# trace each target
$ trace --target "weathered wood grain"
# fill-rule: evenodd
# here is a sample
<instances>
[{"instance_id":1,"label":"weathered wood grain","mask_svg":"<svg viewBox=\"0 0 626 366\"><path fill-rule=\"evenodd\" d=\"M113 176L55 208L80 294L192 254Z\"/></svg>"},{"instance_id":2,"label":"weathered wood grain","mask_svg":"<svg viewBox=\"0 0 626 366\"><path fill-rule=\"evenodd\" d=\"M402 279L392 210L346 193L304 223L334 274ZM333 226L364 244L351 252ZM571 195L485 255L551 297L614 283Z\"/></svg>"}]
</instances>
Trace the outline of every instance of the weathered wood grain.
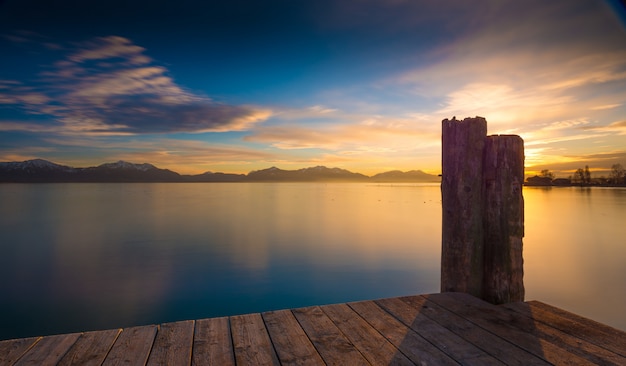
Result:
<instances>
[{"instance_id":1,"label":"weathered wood grain","mask_svg":"<svg viewBox=\"0 0 626 366\"><path fill-rule=\"evenodd\" d=\"M524 204L522 192L524 177L524 142L519 136L513 135L486 136L483 157L483 174L482 178L484 199L483 209L484 247L483 278L483 290L481 298L493 304L500 304L524 300L522 241L524 234Z\"/></svg>"},{"instance_id":2,"label":"weathered wood grain","mask_svg":"<svg viewBox=\"0 0 626 366\"><path fill-rule=\"evenodd\" d=\"M229 319L228 317L219 317L221 318L204 319L195 321L195 328L192 357L192 365L197 366L210 366L214 365L219 366L234 366L235 362L231 334Z\"/></svg>"},{"instance_id":3,"label":"weathered wood grain","mask_svg":"<svg viewBox=\"0 0 626 366\"><path fill-rule=\"evenodd\" d=\"M375 329L346 304L330 305L320 307L327 315L369 362L374 365L413 365L413 363L384 337Z\"/></svg>"},{"instance_id":4,"label":"weathered wood grain","mask_svg":"<svg viewBox=\"0 0 626 366\"><path fill-rule=\"evenodd\" d=\"M449 356L458 362L467 365L502 365L503 363L468 341L457 335L421 313L420 309L416 309L398 298L385 299L377 300L376 303L434 345Z\"/></svg>"},{"instance_id":5,"label":"weathered wood grain","mask_svg":"<svg viewBox=\"0 0 626 366\"><path fill-rule=\"evenodd\" d=\"M517 312L531 318L537 323L541 323L558 330L564 334L558 333L553 335L556 341L582 346L577 349L588 355L590 354L599 356L607 354L594 347L587 347L586 343L592 344L598 347L620 356L618 364L626 365L626 334L616 329L594 321L579 316L537 301L532 301L525 303L515 303L503 305L506 308ZM546 327L537 326L543 329Z\"/></svg>"},{"instance_id":6,"label":"weathered wood grain","mask_svg":"<svg viewBox=\"0 0 626 366\"><path fill-rule=\"evenodd\" d=\"M162 365L175 366L188 366L191 362L194 328L194 320L176 322L161 324L158 328L158 332L149 357L147 365L150 366Z\"/></svg>"},{"instance_id":7,"label":"weathered wood grain","mask_svg":"<svg viewBox=\"0 0 626 366\"><path fill-rule=\"evenodd\" d=\"M272 345L261 315L257 313L253 314L241 315L231 317L231 329L236 362L238 366L245 365L280 365L276 354Z\"/></svg>"},{"instance_id":8,"label":"weathered wood grain","mask_svg":"<svg viewBox=\"0 0 626 366\"><path fill-rule=\"evenodd\" d=\"M120 329L115 329L111 330L97 331L83 333L60 361L58 366L70 365L97 366L101 365L122 330Z\"/></svg>"},{"instance_id":9,"label":"weathered wood grain","mask_svg":"<svg viewBox=\"0 0 626 366\"><path fill-rule=\"evenodd\" d=\"M626 365L626 333L540 302L514 303L494 305L465 293L442 293L347 303L235 316L111 330L0 341L0 366L27 365L243 365L454 365L523 365L572 364Z\"/></svg>"},{"instance_id":10,"label":"weathered wood grain","mask_svg":"<svg viewBox=\"0 0 626 366\"><path fill-rule=\"evenodd\" d=\"M461 337L471 343L482 349L505 364L523 366L533 365L544 366L551 364L544 360L485 330L464 318L432 302L428 301L423 296L409 296L399 298L416 309L419 309L420 313L428 317Z\"/></svg>"},{"instance_id":11,"label":"weathered wood grain","mask_svg":"<svg viewBox=\"0 0 626 366\"><path fill-rule=\"evenodd\" d=\"M624 332L609 326L553 306L539 301L529 301L528 304L533 310L533 315L538 317L543 315L546 311L559 316L551 319L550 325L567 333L571 334L612 351L622 356L626 356L626 337Z\"/></svg>"},{"instance_id":12,"label":"weathered wood grain","mask_svg":"<svg viewBox=\"0 0 626 366\"><path fill-rule=\"evenodd\" d=\"M556 345L572 353L599 365L626 365L626 357L620 355L607 349L594 344L576 336L566 333L550 325L553 320L559 316L547 313L539 319L533 316L532 311L528 305L520 302L502 305L502 307L512 312L511 316L512 320L511 324L525 331Z\"/></svg>"},{"instance_id":13,"label":"weathered wood grain","mask_svg":"<svg viewBox=\"0 0 626 366\"><path fill-rule=\"evenodd\" d=\"M104 361L103 366L123 365L144 366L149 356L155 337L157 330L156 324L148 326L141 326L128 328L123 330L118 337L111 350Z\"/></svg>"},{"instance_id":14,"label":"weathered wood grain","mask_svg":"<svg viewBox=\"0 0 626 366\"><path fill-rule=\"evenodd\" d=\"M510 324L514 321L510 313L499 307L488 303L467 294L457 293L458 294L442 293L443 294L426 295L427 299L465 318L479 326L489 331L539 357L554 364L591 365L594 363L573 354L541 338L534 334L524 331Z\"/></svg>"},{"instance_id":15,"label":"weathered wood grain","mask_svg":"<svg viewBox=\"0 0 626 366\"><path fill-rule=\"evenodd\" d=\"M74 333L72 334L64 334L44 337L40 340L21 357L15 364L18 366L26 365L49 366L56 365L75 342L80 337L80 333Z\"/></svg>"},{"instance_id":16,"label":"weathered wood grain","mask_svg":"<svg viewBox=\"0 0 626 366\"><path fill-rule=\"evenodd\" d=\"M262 313L262 316L279 359L282 365L303 365L320 366L325 364L313 345L291 311L289 310L281 310Z\"/></svg>"},{"instance_id":17,"label":"weathered wood grain","mask_svg":"<svg viewBox=\"0 0 626 366\"><path fill-rule=\"evenodd\" d=\"M442 121L442 228L441 285L441 291L457 291L469 293L478 297L482 296L483 249L484 237L482 216L483 204L483 193L482 180L484 143L487 132L487 121L481 117L467 118L461 121L455 119Z\"/></svg>"},{"instance_id":18,"label":"weathered wood grain","mask_svg":"<svg viewBox=\"0 0 626 366\"><path fill-rule=\"evenodd\" d=\"M329 365L368 365L369 363L347 338L343 334L326 314L322 311L320 307L308 307L306 308L294 309L293 313L325 362Z\"/></svg>"},{"instance_id":19,"label":"weathered wood grain","mask_svg":"<svg viewBox=\"0 0 626 366\"><path fill-rule=\"evenodd\" d=\"M515 135L505 135L487 136L486 120L481 117L463 119L442 120L442 236L441 291L464 292L497 304L524 300L522 245L524 225L522 186L524 178L524 144L522 139Z\"/></svg>"},{"instance_id":20,"label":"weathered wood grain","mask_svg":"<svg viewBox=\"0 0 626 366\"><path fill-rule=\"evenodd\" d=\"M0 341L0 365L11 365L14 363L41 339L43 337L31 337L29 338L16 339L6 340Z\"/></svg>"},{"instance_id":21,"label":"weathered wood grain","mask_svg":"<svg viewBox=\"0 0 626 366\"><path fill-rule=\"evenodd\" d=\"M360 302L347 303L353 309L414 363L418 365L458 365L458 363L427 340L405 325L372 301L364 301Z\"/></svg>"}]
</instances>

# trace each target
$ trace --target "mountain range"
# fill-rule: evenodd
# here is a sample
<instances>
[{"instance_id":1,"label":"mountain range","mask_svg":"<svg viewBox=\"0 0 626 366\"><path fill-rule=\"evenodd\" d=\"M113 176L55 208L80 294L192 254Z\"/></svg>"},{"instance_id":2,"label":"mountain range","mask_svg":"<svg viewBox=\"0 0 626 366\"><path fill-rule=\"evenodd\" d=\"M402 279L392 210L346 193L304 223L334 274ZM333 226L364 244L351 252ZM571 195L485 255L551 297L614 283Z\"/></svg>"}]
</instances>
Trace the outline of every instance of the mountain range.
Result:
<instances>
[{"instance_id":1,"label":"mountain range","mask_svg":"<svg viewBox=\"0 0 626 366\"><path fill-rule=\"evenodd\" d=\"M0 182L28 182L37 183L60 182L305 182L328 181L373 182L440 182L440 178L435 175L428 174L418 170L403 172L396 170L369 176L338 168L330 168L319 166L294 170L285 170L274 167L249 172L248 174L235 174L216 172L207 172L195 175L182 175L171 170L158 168L151 164L138 164L121 161L103 164L95 167L77 168L61 165L42 159L36 159L20 162L0 162Z\"/></svg>"}]
</instances>

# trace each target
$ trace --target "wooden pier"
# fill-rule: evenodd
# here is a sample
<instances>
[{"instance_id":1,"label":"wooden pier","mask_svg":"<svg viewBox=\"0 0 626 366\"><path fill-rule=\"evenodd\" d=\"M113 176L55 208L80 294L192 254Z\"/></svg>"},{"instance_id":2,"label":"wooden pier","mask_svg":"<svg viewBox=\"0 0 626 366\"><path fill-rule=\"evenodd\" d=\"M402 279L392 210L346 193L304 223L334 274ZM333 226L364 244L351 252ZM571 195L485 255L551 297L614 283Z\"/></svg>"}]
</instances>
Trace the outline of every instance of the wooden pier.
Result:
<instances>
[{"instance_id":1,"label":"wooden pier","mask_svg":"<svg viewBox=\"0 0 626 366\"><path fill-rule=\"evenodd\" d=\"M119 329L0 341L0 365L293 365L587 365L626 365L626 332L621 331L537 301L522 302L494 305L464 293L442 293L292 309L217 318L185 321Z\"/></svg>"},{"instance_id":2,"label":"wooden pier","mask_svg":"<svg viewBox=\"0 0 626 366\"><path fill-rule=\"evenodd\" d=\"M626 365L626 332L621 331L537 301L524 302L522 246L523 228L523 141L517 136L486 136L486 119L478 117L462 120L443 120L443 160L442 195L443 220L441 293L319 306L200 320L193 320L128 328L0 341L0 365L226 365L574 365Z\"/></svg>"}]
</instances>

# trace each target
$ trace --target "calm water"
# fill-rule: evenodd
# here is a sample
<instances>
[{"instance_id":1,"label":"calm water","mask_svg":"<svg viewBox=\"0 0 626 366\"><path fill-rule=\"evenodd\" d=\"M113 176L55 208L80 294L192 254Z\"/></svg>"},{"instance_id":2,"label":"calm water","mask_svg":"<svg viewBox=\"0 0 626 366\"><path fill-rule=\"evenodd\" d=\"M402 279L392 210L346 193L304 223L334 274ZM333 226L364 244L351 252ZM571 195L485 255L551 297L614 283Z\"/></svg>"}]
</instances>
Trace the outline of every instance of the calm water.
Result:
<instances>
[{"instance_id":1,"label":"calm water","mask_svg":"<svg viewBox=\"0 0 626 366\"><path fill-rule=\"evenodd\" d=\"M420 293L439 291L441 212L439 185L384 185L337 183L243 183L242 184L0 184L0 339L145 324ZM626 255L624 213L626 206L626 189L525 188L526 214L525 262L527 299L538 299L626 330L623 310L626 306Z\"/></svg>"}]
</instances>

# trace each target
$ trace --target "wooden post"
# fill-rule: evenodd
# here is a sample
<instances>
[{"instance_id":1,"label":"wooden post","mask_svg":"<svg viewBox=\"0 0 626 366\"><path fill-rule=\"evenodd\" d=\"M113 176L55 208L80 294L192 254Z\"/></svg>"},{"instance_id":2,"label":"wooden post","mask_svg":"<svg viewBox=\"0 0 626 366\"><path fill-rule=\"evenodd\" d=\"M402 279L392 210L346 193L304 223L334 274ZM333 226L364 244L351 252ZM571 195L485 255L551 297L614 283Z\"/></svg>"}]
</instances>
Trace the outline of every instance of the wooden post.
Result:
<instances>
[{"instance_id":1,"label":"wooden post","mask_svg":"<svg viewBox=\"0 0 626 366\"><path fill-rule=\"evenodd\" d=\"M455 119L442 121L442 219L442 243L441 292L465 292L478 297L482 297L483 243L482 201L483 202L482 186L483 152L487 126L485 118L478 117L473 119L467 118L461 121Z\"/></svg>"},{"instance_id":2,"label":"wooden post","mask_svg":"<svg viewBox=\"0 0 626 366\"><path fill-rule=\"evenodd\" d=\"M486 120L481 117L460 120L442 120L442 244L441 291L465 292L494 303L503 303L524 300L522 247L523 227L523 207L522 186L524 171L523 139L515 135L486 136Z\"/></svg>"},{"instance_id":3,"label":"wooden post","mask_svg":"<svg viewBox=\"0 0 626 366\"><path fill-rule=\"evenodd\" d=\"M524 205L522 193L522 186L524 178L524 153L523 140L517 135L500 135L486 137L484 160L483 164L484 204L483 222L484 226L484 250L483 299L495 304L500 304L524 300L522 240L524 233Z\"/></svg>"}]
</instances>

